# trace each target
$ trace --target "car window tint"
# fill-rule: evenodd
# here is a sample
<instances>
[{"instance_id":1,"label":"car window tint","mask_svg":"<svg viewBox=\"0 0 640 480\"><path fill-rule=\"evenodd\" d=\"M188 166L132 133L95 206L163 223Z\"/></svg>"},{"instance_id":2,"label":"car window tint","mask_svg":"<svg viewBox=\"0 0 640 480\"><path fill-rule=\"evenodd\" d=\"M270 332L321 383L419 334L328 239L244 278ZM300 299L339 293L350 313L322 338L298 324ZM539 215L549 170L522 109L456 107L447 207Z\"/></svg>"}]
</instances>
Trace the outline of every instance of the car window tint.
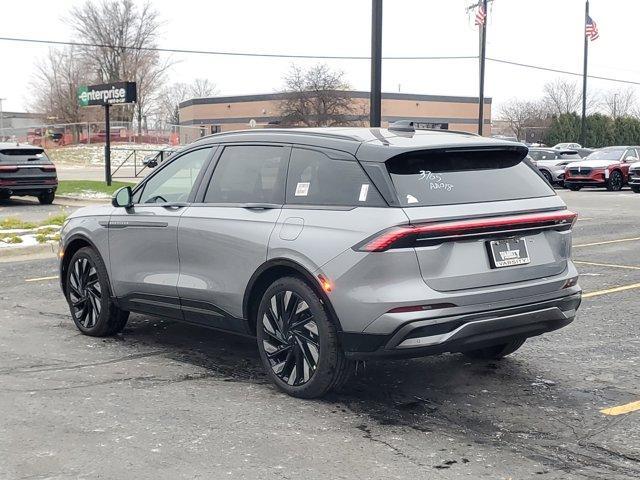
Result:
<instances>
[{"instance_id":1,"label":"car window tint","mask_svg":"<svg viewBox=\"0 0 640 480\"><path fill-rule=\"evenodd\" d=\"M314 205L325 206L384 206L385 204L379 193L356 161L333 160L322 152L305 149L293 148L287 181L287 189L286 200L288 204Z\"/></svg>"},{"instance_id":2,"label":"car window tint","mask_svg":"<svg viewBox=\"0 0 640 480\"><path fill-rule=\"evenodd\" d=\"M446 205L481 202L500 201L549 196L555 195L554 191L545 181L522 157L522 153L506 149L502 151L417 151L399 155L388 160L386 165L399 196L400 204L408 207Z\"/></svg>"},{"instance_id":3,"label":"car window tint","mask_svg":"<svg viewBox=\"0 0 640 480\"><path fill-rule=\"evenodd\" d=\"M229 146L224 149L216 167L204 199L205 203L259 203L282 204L284 196L284 179L289 149L281 146Z\"/></svg>"},{"instance_id":4,"label":"car window tint","mask_svg":"<svg viewBox=\"0 0 640 480\"><path fill-rule=\"evenodd\" d=\"M188 198L197 177L210 153L211 149L210 147L189 152L178 157L149 179L144 186L140 194L136 194L134 198L139 203L185 202Z\"/></svg>"}]
</instances>

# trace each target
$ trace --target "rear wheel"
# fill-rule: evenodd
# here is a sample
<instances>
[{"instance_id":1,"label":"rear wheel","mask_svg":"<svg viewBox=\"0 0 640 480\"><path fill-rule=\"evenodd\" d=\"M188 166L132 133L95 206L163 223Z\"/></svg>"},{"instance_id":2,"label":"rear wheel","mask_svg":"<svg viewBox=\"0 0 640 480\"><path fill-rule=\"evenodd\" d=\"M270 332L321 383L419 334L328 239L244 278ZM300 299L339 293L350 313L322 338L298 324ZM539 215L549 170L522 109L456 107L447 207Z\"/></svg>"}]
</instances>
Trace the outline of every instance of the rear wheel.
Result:
<instances>
[{"instance_id":1,"label":"rear wheel","mask_svg":"<svg viewBox=\"0 0 640 480\"><path fill-rule=\"evenodd\" d=\"M118 308L114 305L110 297L110 285L108 275L104 264L100 256L91 247L86 247L77 251L72 258L66 271L66 295L72 317L76 326L83 334L101 337L115 334L123 330L128 319L129 313Z\"/></svg>"},{"instance_id":2,"label":"rear wheel","mask_svg":"<svg viewBox=\"0 0 640 480\"><path fill-rule=\"evenodd\" d=\"M55 192L50 192L46 193L41 193L38 197L40 204L52 204L54 200L55 196Z\"/></svg>"},{"instance_id":3,"label":"rear wheel","mask_svg":"<svg viewBox=\"0 0 640 480\"><path fill-rule=\"evenodd\" d=\"M631 188L634 193L640 193L640 185L632 185Z\"/></svg>"},{"instance_id":4,"label":"rear wheel","mask_svg":"<svg viewBox=\"0 0 640 480\"><path fill-rule=\"evenodd\" d=\"M265 292L258 308L256 323L256 330L259 353L266 371L277 387L289 395L302 398L317 398L340 386L347 380L350 365L339 346L336 328L317 294L302 280L292 277L285 277L274 282Z\"/></svg>"},{"instance_id":5,"label":"rear wheel","mask_svg":"<svg viewBox=\"0 0 640 480\"><path fill-rule=\"evenodd\" d=\"M524 344L526 339L517 339L507 343L475 350L465 351L464 355L474 359L497 360L502 358L516 351Z\"/></svg>"},{"instance_id":6,"label":"rear wheel","mask_svg":"<svg viewBox=\"0 0 640 480\"><path fill-rule=\"evenodd\" d=\"M617 170L613 170L615 171L611 172L607 183L607 190L612 191L621 191L623 184L623 178L621 172Z\"/></svg>"}]
</instances>

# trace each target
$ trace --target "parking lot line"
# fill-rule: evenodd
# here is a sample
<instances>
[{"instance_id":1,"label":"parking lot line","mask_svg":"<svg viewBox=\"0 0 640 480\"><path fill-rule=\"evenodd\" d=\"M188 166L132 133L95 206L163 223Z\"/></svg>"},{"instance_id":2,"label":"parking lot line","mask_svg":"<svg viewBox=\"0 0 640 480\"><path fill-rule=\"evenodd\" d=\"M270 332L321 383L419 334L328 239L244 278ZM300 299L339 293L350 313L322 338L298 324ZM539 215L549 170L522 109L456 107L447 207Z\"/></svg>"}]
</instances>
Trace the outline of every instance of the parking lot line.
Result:
<instances>
[{"instance_id":1,"label":"parking lot line","mask_svg":"<svg viewBox=\"0 0 640 480\"><path fill-rule=\"evenodd\" d=\"M605 267L618 268L636 270L640 270L640 266L623 265L613 264L609 264L593 262L582 261L574 260L573 262L576 264L580 264L584 265L595 266Z\"/></svg>"},{"instance_id":2,"label":"parking lot line","mask_svg":"<svg viewBox=\"0 0 640 480\"><path fill-rule=\"evenodd\" d=\"M56 274L55 276L41 277L35 278L25 279L25 282L29 282L46 281L51 280L58 279L58 277Z\"/></svg>"},{"instance_id":3,"label":"parking lot line","mask_svg":"<svg viewBox=\"0 0 640 480\"><path fill-rule=\"evenodd\" d=\"M637 284L632 284L623 286L615 287L603 290L591 292L582 295L582 298L589 298L597 296L629 290L634 289L640 288L640 283L635 283Z\"/></svg>"},{"instance_id":4,"label":"parking lot line","mask_svg":"<svg viewBox=\"0 0 640 480\"><path fill-rule=\"evenodd\" d=\"M632 241L636 241L640 240L640 237L632 237L630 238L626 238L606 241L596 242L584 244L581 244L573 245L573 248L587 247L591 246L595 246L608 244L626 242Z\"/></svg>"},{"instance_id":5,"label":"parking lot line","mask_svg":"<svg viewBox=\"0 0 640 480\"><path fill-rule=\"evenodd\" d=\"M600 412L606 415L614 416L629 413L640 410L640 401L636 401L627 404L609 408L602 409Z\"/></svg>"}]
</instances>

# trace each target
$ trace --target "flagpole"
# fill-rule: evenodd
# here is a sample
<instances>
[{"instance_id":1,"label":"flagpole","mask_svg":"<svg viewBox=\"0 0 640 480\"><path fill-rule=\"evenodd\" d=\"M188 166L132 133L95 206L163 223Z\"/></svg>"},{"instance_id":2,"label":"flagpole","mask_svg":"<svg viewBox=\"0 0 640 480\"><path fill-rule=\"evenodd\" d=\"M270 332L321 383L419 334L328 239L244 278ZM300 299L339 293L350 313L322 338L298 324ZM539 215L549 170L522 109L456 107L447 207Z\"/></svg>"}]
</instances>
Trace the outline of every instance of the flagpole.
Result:
<instances>
[{"instance_id":1,"label":"flagpole","mask_svg":"<svg viewBox=\"0 0 640 480\"><path fill-rule=\"evenodd\" d=\"M586 116L587 94L587 81L588 59L588 38L586 34L586 27L589 17L589 0L586 0L585 5L585 18L583 26L584 48L583 84L582 105L581 130L580 131L580 142L583 147L586 143Z\"/></svg>"},{"instance_id":2,"label":"flagpole","mask_svg":"<svg viewBox=\"0 0 640 480\"><path fill-rule=\"evenodd\" d=\"M478 135L483 135L484 115L484 94L485 72L486 42L487 25L488 21L487 0L482 0L483 7L485 16L481 31L480 65L479 95L478 131Z\"/></svg>"}]
</instances>

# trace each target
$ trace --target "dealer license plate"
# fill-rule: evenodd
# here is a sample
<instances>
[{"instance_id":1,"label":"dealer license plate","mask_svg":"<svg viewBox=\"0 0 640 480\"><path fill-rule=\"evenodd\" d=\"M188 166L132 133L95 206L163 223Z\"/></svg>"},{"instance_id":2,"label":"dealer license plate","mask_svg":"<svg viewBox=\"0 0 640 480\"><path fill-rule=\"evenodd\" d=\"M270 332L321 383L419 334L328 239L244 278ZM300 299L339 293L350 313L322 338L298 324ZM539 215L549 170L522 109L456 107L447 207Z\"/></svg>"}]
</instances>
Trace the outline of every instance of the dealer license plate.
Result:
<instances>
[{"instance_id":1,"label":"dealer license plate","mask_svg":"<svg viewBox=\"0 0 640 480\"><path fill-rule=\"evenodd\" d=\"M490 241L488 243L490 254L491 263L493 268L499 268L527 264L531 261L529 256L525 239L519 238L509 238L509 239Z\"/></svg>"}]
</instances>

